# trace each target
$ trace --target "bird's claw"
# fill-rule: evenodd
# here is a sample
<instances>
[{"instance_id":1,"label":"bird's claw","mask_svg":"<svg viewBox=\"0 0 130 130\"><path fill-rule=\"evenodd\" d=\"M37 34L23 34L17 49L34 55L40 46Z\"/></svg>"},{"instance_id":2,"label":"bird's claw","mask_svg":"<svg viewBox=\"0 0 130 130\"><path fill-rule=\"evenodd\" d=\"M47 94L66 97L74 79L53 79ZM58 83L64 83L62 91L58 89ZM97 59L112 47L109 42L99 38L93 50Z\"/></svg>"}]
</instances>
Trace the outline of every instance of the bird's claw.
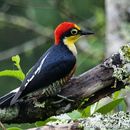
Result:
<instances>
[{"instance_id":1,"label":"bird's claw","mask_svg":"<svg viewBox=\"0 0 130 130\"><path fill-rule=\"evenodd\" d=\"M61 100L55 101L54 100L53 104L57 104L63 102L65 100L70 102L74 102L74 100L70 99L67 97L57 94L57 96L61 98ZM71 97L71 96L70 95L70 97Z\"/></svg>"}]
</instances>

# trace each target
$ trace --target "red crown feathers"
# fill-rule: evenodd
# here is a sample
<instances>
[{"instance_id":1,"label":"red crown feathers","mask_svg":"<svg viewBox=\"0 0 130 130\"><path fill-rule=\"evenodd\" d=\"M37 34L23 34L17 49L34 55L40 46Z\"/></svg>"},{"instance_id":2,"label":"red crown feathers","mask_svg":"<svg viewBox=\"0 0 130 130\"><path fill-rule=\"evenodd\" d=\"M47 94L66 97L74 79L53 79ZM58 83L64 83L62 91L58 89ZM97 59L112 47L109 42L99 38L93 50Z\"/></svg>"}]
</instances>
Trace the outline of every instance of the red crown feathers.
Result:
<instances>
[{"instance_id":1,"label":"red crown feathers","mask_svg":"<svg viewBox=\"0 0 130 130\"><path fill-rule=\"evenodd\" d=\"M70 29L75 27L75 24L70 22L64 22L60 24L59 24L56 28L54 32L55 40L55 44L58 45L60 41L60 39L63 33L64 33Z\"/></svg>"}]
</instances>

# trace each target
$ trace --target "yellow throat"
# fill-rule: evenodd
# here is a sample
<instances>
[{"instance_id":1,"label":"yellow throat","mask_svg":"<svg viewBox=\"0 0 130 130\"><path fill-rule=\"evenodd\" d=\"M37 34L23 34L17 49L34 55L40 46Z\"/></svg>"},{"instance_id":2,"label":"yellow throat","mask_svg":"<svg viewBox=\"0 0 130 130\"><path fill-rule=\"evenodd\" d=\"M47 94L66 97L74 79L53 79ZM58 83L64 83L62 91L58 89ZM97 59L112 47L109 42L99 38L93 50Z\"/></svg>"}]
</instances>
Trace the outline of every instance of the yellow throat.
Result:
<instances>
[{"instance_id":1,"label":"yellow throat","mask_svg":"<svg viewBox=\"0 0 130 130\"><path fill-rule=\"evenodd\" d=\"M80 35L76 35L76 36L65 37L64 42L64 43L75 56L77 55L77 51L76 47L74 43L79 39Z\"/></svg>"}]
</instances>

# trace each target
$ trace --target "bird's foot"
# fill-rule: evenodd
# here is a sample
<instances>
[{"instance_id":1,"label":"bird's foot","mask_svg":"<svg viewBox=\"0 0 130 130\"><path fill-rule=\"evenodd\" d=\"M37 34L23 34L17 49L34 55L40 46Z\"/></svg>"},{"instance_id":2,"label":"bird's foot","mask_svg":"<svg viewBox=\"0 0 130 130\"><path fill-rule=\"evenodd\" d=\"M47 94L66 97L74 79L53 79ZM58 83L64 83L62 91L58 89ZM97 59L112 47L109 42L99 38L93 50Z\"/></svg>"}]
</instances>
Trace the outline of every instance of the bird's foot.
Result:
<instances>
[{"instance_id":1,"label":"bird's foot","mask_svg":"<svg viewBox=\"0 0 130 130\"><path fill-rule=\"evenodd\" d=\"M62 99L54 102L53 103L53 104L57 104L63 102L65 100L70 102L74 102L75 101L67 97L57 94L57 96L61 98ZM71 96L70 95L70 97L71 97Z\"/></svg>"}]
</instances>

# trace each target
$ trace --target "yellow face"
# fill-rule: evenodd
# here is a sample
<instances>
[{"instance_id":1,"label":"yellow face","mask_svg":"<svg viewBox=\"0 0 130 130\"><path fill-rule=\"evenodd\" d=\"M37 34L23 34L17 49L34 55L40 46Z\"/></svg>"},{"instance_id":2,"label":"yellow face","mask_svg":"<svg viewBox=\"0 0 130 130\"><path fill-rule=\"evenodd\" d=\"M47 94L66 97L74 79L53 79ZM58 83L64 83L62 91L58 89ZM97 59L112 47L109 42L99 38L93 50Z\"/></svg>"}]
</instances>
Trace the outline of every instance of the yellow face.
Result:
<instances>
[{"instance_id":1,"label":"yellow face","mask_svg":"<svg viewBox=\"0 0 130 130\"><path fill-rule=\"evenodd\" d=\"M71 29L70 32L70 36L64 38L64 44L71 50L74 55L78 54L77 53L77 52L76 48L74 44L81 36L78 32L80 31L80 28L76 25L75 24L75 28Z\"/></svg>"},{"instance_id":2,"label":"yellow face","mask_svg":"<svg viewBox=\"0 0 130 130\"><path fill-rule=\"evenodd\" d=\"M75 56L77 53L77 51L74 43L82 36L85 35L90 35L94 33L88 30L84 31L80 29L80 27L75 24L72 28L65 33L63 39L62 39L64 44L68 47L69 51L70 49L71 51Z\"/></svg>"},{"instance_id":3,"label":"yellow face","mask_svg":"<svg viewBox=\"0 0 130 130\"><path fill-rule=\"evenodd\" d=\"M80 31L80 27L75 24L75 28L71 29L70 32L71 34L69 35L71 36L65 37L64 42L66 42L66 44L74 44L80 37L81 36L78 32Z\"/></svg>"},{"instance_id":4,"label":"yellow face","mask_svg":"<svg viewBox=\"0 0 130 130\"><path fill-rule=\"evenodd\" d=\"M80 37L79 33L78 35L67 37L64 39L64 43L65 42L68 44L74 44Z\"/></svg>"}]
</instances>

